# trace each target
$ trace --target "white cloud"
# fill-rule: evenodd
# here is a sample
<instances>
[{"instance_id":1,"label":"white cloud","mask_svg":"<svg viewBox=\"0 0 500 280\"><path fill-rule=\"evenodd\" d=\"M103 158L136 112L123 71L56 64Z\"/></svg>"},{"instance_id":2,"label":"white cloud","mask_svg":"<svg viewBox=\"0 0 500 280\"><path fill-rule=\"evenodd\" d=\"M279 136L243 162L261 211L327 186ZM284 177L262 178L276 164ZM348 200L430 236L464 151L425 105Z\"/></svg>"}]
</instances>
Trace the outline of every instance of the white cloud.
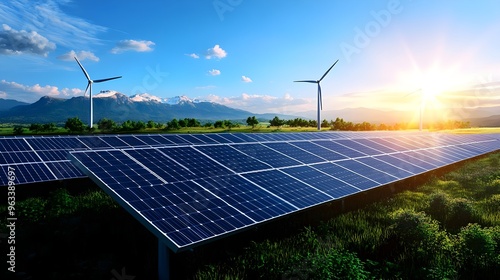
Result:
<instances>
[{"instance_id":1,"label":"white cloud","mask_svg":"<svg viewBox=\"0 0 500 280\"><path fill-rule=\"evenodd\" d=\"M126 51L146 52L153 51L152 46L156 45L155 44L155 43L151 41L141 40L140 41L134 40L120 40L116 45L111 51L111 53L116 54L122 53Z\"/></svg>"},{"instance_id":2,"label":"white cloud","mask_svg":"<svg viewBox=\"0 0 500 280\"><path fill-rule=\"evenodd\" d=\"M84 19L66 14L60 7L71 3L67 0L48 0L42 1L18 0L16 1L4 1L0 2L0 17L3 23L18 29L34 31L45 36L48 40L53 42L58 45L70 48L86 48L91 45L103 43L98 37L98 34L107 31L107 28L91 23Z\"/></svg>"},{"instance_id":3,"label":"white cloud","mask_svg":"<svg viewBox=\"0 0 500 280\"><path fill-rule=\"evenodd\" d=\"M57 58L61 60L68 61L74 61L74 57L76 57L81 61L88 59L88 60L97 61L95 62L99 61L99 58L93 53L89 51L80 51L76 52L73 50L69 51L69 52L59 56Z\"/></svg>"},{"instance_id":4,"label":"white cloud","mask_svg":"<svg viewBox=\"0 0 500 280\"><path fill-rule=\"evenodd\" d=\"M249 111L253 113L267 113L271 112L276 113L292 114L294 112L300 112L310 110L314 104L315 100L311 99L293 98L287 93L280 97L262 94L253 94L243 93L238 96L224 97L212 94L211 94L206 97L202 98L203 99L231 107Z\"/></svg>"},{"instance_id":5,"label":"white cloud","mask_svg":"<svg viewBox=\"0 0 500 280\"><path fill-rule=\"evenodd\" d=\"M25 85L12 81L0 80L0 93L4 92L3 93L4 98L14 99L19 101L28 102L32 103L37 101L40 97L48 95L54 97L70 97L79 95L83 94L83 90L75 88L71 89L67 88L60 89L56 86L47 85L43 86L36 84L32 86Z\"/></svg>"},{"instance_id":6,"label":"white cloud","mask_svg":"<svg viewBox=\"0 0 500 280\"><path fill-rule=\"evenodd\" d=\"M43 36L39 34L35 31L30 31L22 30L18 31L13 29L6 24L2 24L3 30L0 31L0 54L12 55L25 54L34 54L43 56L47 57L48 53L56 49L56 45Z\"/></svg>"},{"instance_id":7,"label":"white cloud","mask_svg":"<svg viewBox=\"0 0 500 280\"><path fill-rule=\"evenodd\" d=\"M208 71L209 75L213 76L217 76L221 74L221 71L216 69L213 69Z\"/></svg>"},{"instance_id":8,"label":"white cloud","mask_svg":"<svg viewBox=\"0 0 500 280\"><path fill-rule=\"evenodd\" d=\"M188 56L195 59L199 59L199 55L194 53L190 53L192 54L187 54L187 56Z\"/></svg>"},{"instance_id":9,"label":"white cloud","mask_svg":"<svg viewBox=\"0 0 500 280\"><path fill-rule=\"evenodd\" d=\"M209 48L206 52L205 58L208 59L216 58L221 59L227 56L227 52L224 50L217 44L213 48Z\"/></svg>"},{"instance_id":10,"label":"white cloud","mask_svg":"<svg viewBox=\"0 0 500 280\"><path fill-rule=\"evenodd\" d=\"M249 77L243 76L242 75L241 80L246 83L251 83L252 81Z\"/></svg>"}]
</instances>

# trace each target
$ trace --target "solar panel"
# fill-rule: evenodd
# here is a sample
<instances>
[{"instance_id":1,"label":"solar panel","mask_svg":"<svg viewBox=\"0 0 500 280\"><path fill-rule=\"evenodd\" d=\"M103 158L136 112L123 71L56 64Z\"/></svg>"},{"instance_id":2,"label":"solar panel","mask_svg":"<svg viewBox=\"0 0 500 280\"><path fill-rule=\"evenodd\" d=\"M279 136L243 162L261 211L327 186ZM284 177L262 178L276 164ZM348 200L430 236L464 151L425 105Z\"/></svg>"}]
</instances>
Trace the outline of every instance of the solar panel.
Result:
<instances>
[{"instance_id":1,"label":"solar panel","mask_svg":"<svg viewBox=\"0 0 500 280\"><path fill-rule=\"evenodd\" d=\"M175 251L184 250L262 222L420 174L458 161L500 149L500 140L490 137L434 136L423 142L418 136L401 133L328 133L260 134L211 134L188 137L175 135L155 136L154 140L142 140L143 146L114 150L97 148L93 150L71 152L71 159L81 170L118 201L126 209ZM170 140L169 147L154 144L159 138ZM449 145L449 139L455 139L454 145Z\"/></svg>"},{"instance_id":2,"label":"solar panel","mask_svg":"<svg viewBox=\"0 0 500 280\"><path fill-rule=\"evenodd\" d=\"M275 168L287 166L300 165L300 162L286 155L271 149L261 144L243 144L239 145L231 145L236 149L245 154L258 160L266 163L272 167Z\"/></svg>"},{"instance_id":3,"label":"solar panel","mask_svg":"<svg viewBox=\"0 0 500 280\"><path fill-rule=\"evenodd\" d=\"M217 146L221 144L246 143L260 143L270 149L294 160L278 166L288 166L292 164L307 164L343 160L348 157L338 153L347 150L337 149L333 151L317 144L314 140L334 142L357 152L361 151L364 158L368 155L391 154L398 152L419 151L408 155L422 159L433 166L448 164L485 153L497 150L500 142L498 134L480 135L452 135L433 133L422 134L418 133L394 132L318 132L313 133L241 134L224 133L220 134L198 134L186 136L178 135L114 135L92 136L41 136L19 137L0 137L0 166L6 166L20 164L59 163L47 165L52 175L67 174L56 178L52 176L34 176L33 181L27 180L22 183L31 183L40 182L44 178L49 181L67 179L71 178L72 174L76 174L73 167L67 158L68 153L74 150L120 149L134 147L158 147L191 145L199 152L217 161L224 166L231 165L234 172L249 172L257 170L264 170L275 167L263 161L240 152L241 159L227 158L232 153L236 152L234 147L230 146L222 149L222 155L209 151L216 148L206 148L208 143ZM348 149L349 156L359 159L360 154L354 154ZM67 168L59 173L57 168ZM256 151L247 151L246 153L256 154ZM73 178L81 178L80 173ZM412 171L415 165L410 165Z\"/></svg>"}]
</instances>

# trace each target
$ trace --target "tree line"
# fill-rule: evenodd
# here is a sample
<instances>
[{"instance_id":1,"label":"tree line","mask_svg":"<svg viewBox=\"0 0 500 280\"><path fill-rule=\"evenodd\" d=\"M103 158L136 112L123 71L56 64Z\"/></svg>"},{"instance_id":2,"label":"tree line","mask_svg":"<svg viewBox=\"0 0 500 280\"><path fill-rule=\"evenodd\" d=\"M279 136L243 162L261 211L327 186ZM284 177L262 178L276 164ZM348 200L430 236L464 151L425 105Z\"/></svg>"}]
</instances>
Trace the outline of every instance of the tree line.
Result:
<instances>
[{"instance_id":1,"label":"tree line","mask_svg":"<svg viewBox=\"0 0 500 280\"><path fill-rule=\"evenodd\" d=\"M146 129L171 130L178 130L184 128L193 128L197 127L229 129L239 127L243 122L227 120L218 120L214 122L207 122L203 123L195 118L173 119L165 123L157 122L150 120L146 122L128 120L119 124L110 119L105 118L98 120L97 127L101 132L129 132L138 131ZM401 130L415 128L407 123L398 123L391 125L383 124L376 124L368 122L355 123L346 121L342 118L338 118L329 121L325 119L321 122L321 127L341 131L360 131L383 130ZM285 120L276 116L271 120L269 120L269 127L317 127L317 121L298 118ZM19 126L14 126L13 134L23 134L26 127L31 133L51 133L57 130L58 126L54 123L50 123L42 124L34 123L27 127ZM470 128L470 123L461 121L446 121L428 124L425 128L440 130L447 129ZM77 133L92 132L86 124L77 117L67 119L63 128L72 133ZM261 122L254 116L249 116L246 120L246 125L254 128Z\"/></svg>"},{"instance_id":2,"label":"tree line","mask_svg":"<svg viewBox=\"0 0 500 280\"><path fill-rule=\"evenodd\" d=\"M354 123L338 117L334 120L327 121L325 118L321 123L321 128L330 128L331 130L348 131L361 131L384 130L401 130L415 128L417 128L407 123L396 123L392 125L388 125L383 123L376 124L365 121L360 123ZM281 127L281 126L298 127L317 127L317 120L308 120L300 118L291 119L287 120L281 119L276 115L270 122L270 126ZM439 130L448 129L469 128L471 127L469 122L459 121L444 121L427 124L425 128Z\"/></svg>"}]
</instances>

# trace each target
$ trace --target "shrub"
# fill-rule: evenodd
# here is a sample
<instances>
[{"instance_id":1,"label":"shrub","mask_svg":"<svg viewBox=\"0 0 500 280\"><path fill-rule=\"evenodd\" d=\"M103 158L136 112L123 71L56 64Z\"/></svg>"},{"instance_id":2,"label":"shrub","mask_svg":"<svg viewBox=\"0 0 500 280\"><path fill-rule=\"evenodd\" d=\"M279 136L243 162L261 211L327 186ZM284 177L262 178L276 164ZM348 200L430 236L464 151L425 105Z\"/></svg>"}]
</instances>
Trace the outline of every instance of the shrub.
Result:
<instances>
[{"instance_id":1,"label":"shrub","mask_svg":"<svg viewBox=\"0 0 500 280\"><path fill-rule=\"evenodd\" d=\"M447 221L447 226L451 229L455 229L457 230L469 224L469 223L473 223L478 222L479 218L478 212L474 207L472 202L467 199L463 198L456 198L451 201L449 217Z\"/></svg>"},{"instance_id":2,"label":"shrub","mask_svg":"<svg viewBox=\"0 0 500 280\"><path fill-rule=\"evenodd\" d=\"M494 266L499 264L497 244L494 238L494 230L481 228L481 226L477 224L469 224L460 231L458 235L458 240L456 245L456 249L461 267L467 270L477 271Z\"/></svg>"},{"instance_id":3,"label":"shrub","mask_svg":"<svg viewBox=\"0 0 500 280\"><path fill-rule=\"evenodd\" d=\"M429 208L428 211L431 216L443 224L446 222L447 217L450 210L450 199L448 195L444 193L440 192L438 192L431 195L430 198Z\"/></svg>"}]
</instances>

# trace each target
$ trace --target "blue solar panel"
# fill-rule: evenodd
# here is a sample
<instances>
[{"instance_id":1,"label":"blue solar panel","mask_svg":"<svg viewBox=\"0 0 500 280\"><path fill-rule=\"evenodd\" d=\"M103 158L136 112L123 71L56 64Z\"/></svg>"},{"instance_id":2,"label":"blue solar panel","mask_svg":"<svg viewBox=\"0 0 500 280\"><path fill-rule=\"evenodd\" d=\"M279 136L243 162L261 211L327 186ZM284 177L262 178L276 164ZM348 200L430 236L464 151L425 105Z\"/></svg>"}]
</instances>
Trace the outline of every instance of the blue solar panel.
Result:
<instances>
[{"instance_id":1,"label":"blue solar panel","mask_svg":"<svg viewBox=\"0 0 500 280\"><path fill-rule=\"evenodd\" d=\"M120 148L125 148L130 146L129 144L125 142L121 139L115 136L107 136L103 137L100 137L100 139L106 143L109 147Z\"/></svg>"},{"instance_id":2,"label":"blue solar panel","mask_svg":"<svg viewBox=\"0 0 500 280\"><path fill-rule=\"evenodd\" d=\"M31 149L24 139L2 139L2 141L0 141L0 152L9 152L26 151L30 151Z\"/></svg>"},{"instance_id":3,"label":"blue solar panel","mask_svg":"<svg viewBox=\"0 0 500 280\"><path fill-rule=\"evenodd\" d=\"M337 179L345 182L361 190L369 189L374 187L380 185L379 183L363 176L362 175L332 163L325 163L321 164L312 165L312 167L317 169Z\"/></svg>"},{"instance_id":4,"label":"blue solar panel","mask_svg":"<svg viewBox=\"0 0 500 280\"><path fill-rule=\"evenodd\" d=\"M215 146L199 146L194 148L200 151L205 154L210 158L216 161L237 173L253 171L260 170L271 169L272 166L240 152L230 146L224 145L219 145Z\"/></svg>"},{"instance_id":5,"label":"blue solar panel","mask_svg":"<svg viewBox=\"0 0 500 280\"><path fill-rule=\"evenodd\" d=\"M37 153L40 157L43 162L56 161L67 161L69 151L67 150L51 150L49 151L38 151Z\"/></svg>"},{"instance_id":6,"label":"blue solar panel","mask_svg":"<svg viewBox=\"0 0 500 280\"><path fill-rule=\"evenodd\" d=\"M273 167L276 168L287 166L301 165L302 163L293 159L292 158L268 148L261 144L242 144L240 145L231 145L233 147L241 152L258 160L264 162Z\"/></svg>"},{"instance_id":7,"label":"blue solar panel","mask_svg":"<svg viewBox=\"0 0 500 280\"><path fill-rule=\"evenodd\" d=\"M363 153L347 147L336 142L330 141L323 141L317 140L319 141L313 141L313 143L317 144L324 147L328 149L336 152L350 158L362 157L368 155Z\"/></svg>"},{"instance_id":8,"label":"blue solar panel","mask_svg":"<svg viewBox=\"0 0 500 280\"><path fill-rule=\"evenodd\" d=\"M124 150L124 152L149 169L160 177L167 182L172 182L183 181L192 179L197 178L197 175L189 170L188 168L183 166L179 164L159 150L155 149L138 149L136 150Z\"/></svg>"},{"instance_id":9,"label":"blue solar panel","mask_svg":"<svg viewBox=\"0 0 500 280\"><path fill-rule=\"evenodd\" d=\"M55 162L47 162L46 165L53 173L56 177L57 179L61 180L66 179L85 178L86 176L82 171L75 166L75 165L68 161L59 161Z\"/></svg>"},{"instance_id":10,"label":"blue solar panel","mask_svg":"<svg viewBox=\"0 0 500 280\"><path fill-rule=\"evenodd\" d=\"M320 204L333 199L333 197L304 183L298 181L282 172L275 170L268 171L264 171L256 173L250 173L241 175L253 182L270 192L280 197L300 209L309 207Z\"/></svg>"},{"instance_id":11,"label":"blue solar panel","mask_svg":"<svg viewBox=\"0 0 500 280\"><path fill-rule=\"evenodd\" d=\"M175 251L192 247L217 237L278 217L403 179L490 151L497 150L500 142L491 138L458 137L457 145L446 145L446 138L434 137L426 141L408 134L393 134L389 137L383 133L329 133L303 134L213 134L190 136L167 135L164 139L174 141L177 146L148 148L130 148L119 150L109 150L78 152L72 152L73 161L103 188L113 195L127 209L160 238L166 237L166 242ZM141 141L149 146L159 141Z\"/></svg>"},{"instance_id":12,"label":"blue solar panel","mask_svg":"<svg viewBox=\"0 0 500 280\"><path fill-rule=\"evenodd\" d=\"M355 187L326 174L311 167L307 166L301 166L299 167L288 168L281 170L284 172L293 177L311 185L318 189L335 198L343 197L359 192L359 189Z\"/></svg>"},{"instance_id":13,"label":"blue solar panel","mask_svg":"<svg viewBox=\"0 0 500 280\"><path fill-rule=\"evenodd\" d=\"M138 146L138 147L142 146L147 145L147 144L135 136L131 135L118 135L117 138L122 141L126 143L129 146ZM110 145L113 146L114 148L114 145Z\"/></svg>"},{"instance_id":14,"label":"blue solar panel","mask_svg":"<svg viewBox=\"0 0 500 280\"><path fill-rule=\"evenodd\" d=\"M19 163L36 162L41 162L41 159L37 156L35 152L28 151L24 151L22 152L1 152L0 155L0 165Z\"/></svg>"},{"instance_id":15,"label":"blue solar panel","mask_svg":"<svg viewBox=\"0 0 500 280\"><path fill-rule=\"evenodd\" d=\"M112 148L111 146L98 137L90 137L86 136L84 137L80 137L78 138L84 145L90 149L108 149Z\"/></svg>"},{"instance_id":16,"label":"blue solar panel","mask_svg":"<svg viewBox=\"0 0 500 280\"><path fill-rule=\"evenodd\" d=\"M397 150L389 147L377 142L378 139L376 138L367 139L369 138L365 139L355 139L351 141L353 141L372 148L381 152L382 153L392 153L397 152Z\"/></svg>"},{"instance_id":17,"label":"blue solar panel","mask_svg":"<svg viewBox=\"0 0 500 280\"><path fill-rule=\"evenodd\" d=\"M36 182L40 182L51 181L56 179L46 165L42 163L34 163L30 164L14 164L1 166L3 174L0 178L2 185L7 186L9 182L9 178L8 173L9 169L15 173L13 182L17 185Z\"/></svg>"},{"instance_id":18,"label":"blue solar panel","mask_svg":"<svg viewBox=\"0 0 500 280\"><path fill-rule=\"evenodd\" d=\"M220 135L222 134L207 134L206 137L207 137L218 143L223 143L221 144L228 143L233 143L233 142L226 138L222 136Z\"/></svg>"},{"instance_id":19,"label":"blue solar panel","mask_svg":"<svg viewBox=\"0 0 500 280\"><path fill-rule=\"evenodd\" d=\"M338 153L311 142L307 142L306 141L302 142L290 142L290 144L298 147L307 151L311 152L311 153L329 161L332 161L346 159L347 157Z\"/></svg>"},{"instance_id":20,"label":"blue solar panel","mask_svg":"<svg viewBox=\"0 0 500 280\"><path fill-rule=\"evenodd\" d=\"M404 168L400 168L396 166L386 162L380 160L376 158L368 157L364 157L366 158L360 158L355 160L364 164L385 172L400 179L404 179L412 176L415 174L405 170Z\"/></svg>"},{"instance_id":21,"label":"blue solar panel","mask_svg":"<svg viewBox=\"0 0 500 280\"><path fill-rule=\"evenodd\" d=\"M336 139L338 140L333 140L333 142L349 147L349 149L356 150L354 151L360 152L366 155L377 155L383 153L383 152L373 147L369 147L359 143L353 140L347 139Z\"/></svg>"},{"instance_id":22,"label":"blue solar panel","mask_svg":"<svg viewBox=\"0 0 500 280\"><path fill-rule=\"evenodd\" d=\"M174 144L177 145L187 145L192 144L184 138L179 136L182 136L180 135L174 135L164 134L166 135L162 135L162 137L168 140Z\"/></svg>"},{"instance_id":23,"label":"blue solar panel","mask_svg":"<svg viewBox=\"0 0 500 280\"><path fill-rule=\"evenodd\" d=\"M418 174L423 173L427 171L427 169L421 167L404 160L397 157L394 157L395 153L390 155L380 155L375 157L375 158L405 170L415 175Z\"/></svg>"},{"instance_id":24,"label":"blue solar panel","mask_svg":"<svg viewBox=\"0 0 500 280\"><path fill-rule=\"evenodd\" d=\"M297 209L284 200L273 194L254 184L240 176L236 175L230 175L216 178L208 178L196 180L196 182L212 193L237 209L255 221L259 222L281 216Z\"/></svg>"},{"instance_id":25,"label":"blue solar panel","mask_svg":"<svg viewBox=\"0 0 500 280\"><path fill-rule=\"evenodd\" d=\"M159 178L155 176L123 152L118 150L113 150L111 151L103 151L99 153L93 151L87 152L89 153L79 152L73 153L73 155L83 166L97 166L94 171L93 175L101 180L105 181L114 188L125 188L129 186L143 186L154 185L164 183Z\"/></svg>"},{"instance_id":26,"label":"blue solar panel","mask_svg":"<svg viewBox=\"0 0 500 280\"><path fill-rule=\"evenodd\" d=\"M174 160L181 165L188 169L192 173L199 178L204 177L219 176L233 173L229 169L215 162L194 149L190 147L173 147L171 148L159 148L158 150Z\"/></svg>"},{"instance_id":27,"label":"blue solar panel","mask_svg":"<svg viewBox=\"0 0 500 280\"><path fill-rule=\"evenodd\" d=\"M273 142L269 143L262 144L277 151L305 164L324 162L325 159L319 157L305 150L284 142Z\"/></svg>"},{"instance_id":28,"label":"blue solar panel","mask_svg":"<svg viewBox=\"0 0 500 280\"><path fill-rule=\"evenodd\" d=\"M375 167L371 167L360 162L353 160L348 161L340 161L333 163L340 166L346 169L359 174L369 179L378 183L380 183L376 185L382 185L390 183L399 180L398 178L389 174L376 169Z\"/></svg>"}]
</instances>

